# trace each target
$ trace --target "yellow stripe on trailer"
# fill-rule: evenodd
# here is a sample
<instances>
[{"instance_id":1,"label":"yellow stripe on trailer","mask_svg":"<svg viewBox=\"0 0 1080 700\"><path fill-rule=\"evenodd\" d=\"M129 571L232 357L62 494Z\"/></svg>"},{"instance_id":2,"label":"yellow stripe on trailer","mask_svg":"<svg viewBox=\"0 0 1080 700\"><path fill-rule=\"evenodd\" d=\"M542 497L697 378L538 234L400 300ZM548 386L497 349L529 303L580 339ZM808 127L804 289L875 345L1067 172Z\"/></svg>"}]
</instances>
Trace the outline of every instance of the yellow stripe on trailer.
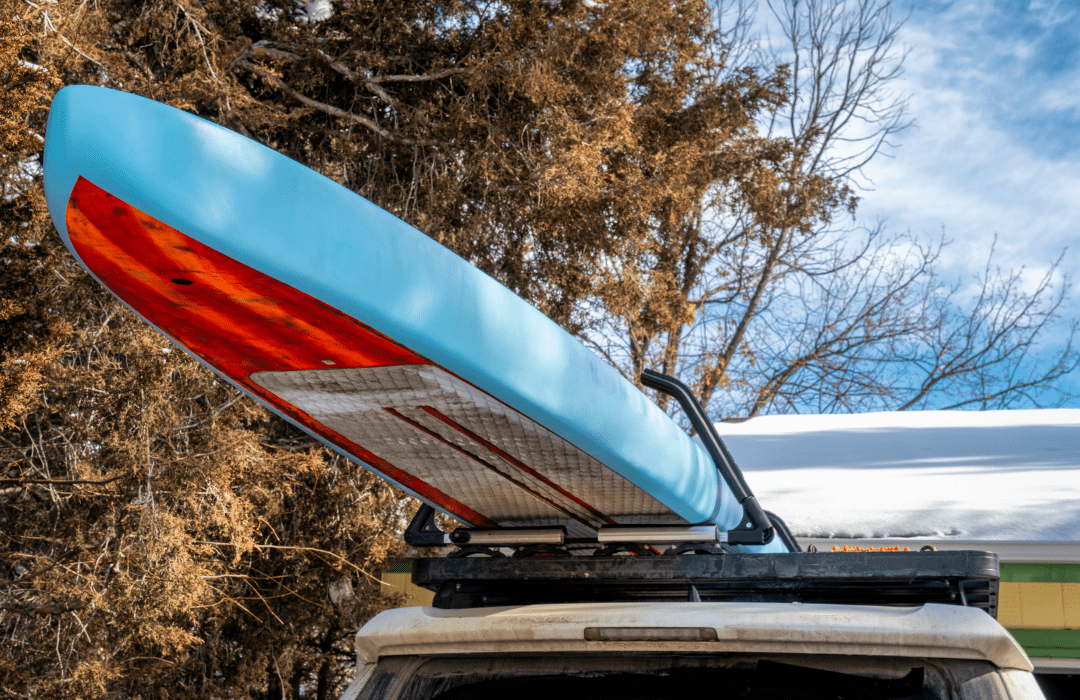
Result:
<instances>
[{"instance_id":1,"label":"yellow stripe on trailer","mask_svg":"<svg viewBox=\"0 0 1080 700\"><path fill-rule=\"evenodd\" d=\"M430 606L434 596L433 592L415 585L411 581L411 562L407 562L405 565L399 564L394 565L381 576L382 588L382 595L404 594L405 600L397 607L417 606L415 605Z\"/></svg>"},{"instance_id":2,"label":"yellow stripe on trailer","mask_svg":"<svg viewBox=\"0 0 1080 700\"><path fill-rule=\"evenodd\" d=\"M1030 582L1001 582L999 589L998 621L1007 628L1039 629L1073 629L1080 630L1080 583Z\"/></svg>"}]
</instances>

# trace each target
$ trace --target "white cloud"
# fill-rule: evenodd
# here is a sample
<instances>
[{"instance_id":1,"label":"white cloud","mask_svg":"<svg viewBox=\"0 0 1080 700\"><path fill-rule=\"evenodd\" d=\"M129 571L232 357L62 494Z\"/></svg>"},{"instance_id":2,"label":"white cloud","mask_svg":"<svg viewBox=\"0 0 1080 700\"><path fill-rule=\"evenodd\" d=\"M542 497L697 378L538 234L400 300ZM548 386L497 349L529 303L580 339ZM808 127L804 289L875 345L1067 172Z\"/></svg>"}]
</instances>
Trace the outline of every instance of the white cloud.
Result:
<instances>
[{"instance_id":1,"label":"white cloud","mask_svg":"<svg viewBox=\"0 0 1080 700\"><path fill-rule=\"evenodd\" d=\"M1044 28L1051 28L1062 25L1068 25L1076 19L1076 6L1069 0L1031 0L1028 7L1028 11L1032 21L1037 23Z\"/></svg>"},{"instance_id":2,"label":"white cloud","mask_svg":"<svg viewBox=\"0 0 1080 700\"><path fill-rule=\"evenodd\" d=\"M864 170L858 219L869 223L884 218L889 229L934 238L943 234L952 241L939 260L938 271L945 279L968 279L959 299L969 298L976 275L982 274L996 237L995 268L1020 270L1023 289L1033 291L1065 248L1069 248L1054 279L1059 289L1065 273L1080 278L1080 39L1074 30L1080 23L1080 5L1073 0L1034 0L1026 6L1001 0L901 0L912 12L898 39L908 51L903 76L895 86L907 96L916 126L891 138L893 145ZM1062 346L1067 335L1061 326L1047 332L1041 353ZM771 34L772 45L783 53L774 22L763 12L757 24ZM1080 378L1073 378L1073 390L1080 394Z\"/></svg>"},{"instance_id":3,"label":"white cloud","mask_svg":"<svg viewBox=\"0 0 1080 700\"><path fill-rule=\"evenodd\" d=\"M1042 60L1033 37L1003 35L991 28L994 8L987 2L953 4L946 12L932 14L916 10L903 33L903 42L911 47L903 83L918 125L900 136L891 158L877 159L866 171L875 184L875 191L864 193L861 216L886 216L891 227L932 234L942 231L955 242L944 258L946 272L969 275L981 269L995 234L999 234L997 248L1001 265L1027 268L1036 278L1080 233L1080 159L1054 151L1058 126L1044 114L1054 109L1078 110L1080 98L1066 86L1049 82L1032 64ZM1073 245L1065 261L1067 268L1080 269L1080 246ZM1064 76L1080 87L1080 71Z\"/></svg>"}]
</instances>

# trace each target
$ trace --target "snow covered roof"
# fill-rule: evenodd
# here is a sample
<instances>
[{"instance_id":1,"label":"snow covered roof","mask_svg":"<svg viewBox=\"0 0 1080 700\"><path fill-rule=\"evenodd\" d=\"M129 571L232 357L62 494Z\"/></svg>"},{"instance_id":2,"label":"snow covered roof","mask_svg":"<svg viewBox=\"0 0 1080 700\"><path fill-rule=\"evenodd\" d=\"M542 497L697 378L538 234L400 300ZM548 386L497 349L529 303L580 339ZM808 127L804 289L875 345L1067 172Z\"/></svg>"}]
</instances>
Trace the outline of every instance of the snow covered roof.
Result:
<instances>
[{"instance_id":1,"label":"snow covered roof","mask_svg":"<svg viewBox=\"0 0 1080 700\"><path fill-rule=\"evenodd\" d=\"M798 538L915 538L934 540L1060 542L1080 543L1080 409L1044 409L1040 410L887 412L847 415L802 415L758 417L742 423L721 423L716 426L761 506L781 516Z\"/></svg>"}]
</instances>

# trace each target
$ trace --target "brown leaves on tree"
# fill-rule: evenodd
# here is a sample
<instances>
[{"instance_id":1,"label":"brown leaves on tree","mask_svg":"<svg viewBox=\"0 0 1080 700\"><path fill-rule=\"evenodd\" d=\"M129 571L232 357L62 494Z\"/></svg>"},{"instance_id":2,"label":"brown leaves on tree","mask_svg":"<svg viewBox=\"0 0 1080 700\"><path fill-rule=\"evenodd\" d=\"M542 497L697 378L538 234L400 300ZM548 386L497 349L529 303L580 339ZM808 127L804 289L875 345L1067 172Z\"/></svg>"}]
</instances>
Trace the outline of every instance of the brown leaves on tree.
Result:
<instances>
[{"instance_id":1,"label":"brown leaves on tree","mask_svg":"<svg viewBox=\"0 0 1080 700\"><path fill-rule=\"evenodd\" d=\"M409 508L399 493L246 400L125 309L86 274L62 246L47 214L40 177L40 154L48 100L62 82L107 82L115 86L138 84L150 47L131 44L132 29L154 37L162 59L174 61L166 86L145 82L142 86L188 108L197 108L219 85L200 49L207 14L196 6L56 3L3 2L0 49L3 198L0 202L0 633L0 697L278 697L303 691L306 697L331 697L340 692L355 662L351 640L361 623L388 603L372 576L402 547L397 535Z\"/></svg>"},{"instance_id":2,"label":"brown leaves on tree","mask_svg":"<svg viewBox=\"0 0 1080 700\"><path fill-rule=\"evenodd\" d=\"M4 270L0 280L0 429L10 427L35 404L35 394L43 379L42 372L57 359L55 339L62 332L63 320L45 307L42 299L27 295L24 290L46 287L49 283L49 271L55 255L55 246L39 245L49 229L44 201L36 175L41 167L29 155L41 149L43 119L49 98L61 82L33 62L33 44L16 14L5 11L0 21L0 130L0 197L5 204L0 211L0 225L5 234L0 254L4 259Z\"/></svg>"}]
</instances>

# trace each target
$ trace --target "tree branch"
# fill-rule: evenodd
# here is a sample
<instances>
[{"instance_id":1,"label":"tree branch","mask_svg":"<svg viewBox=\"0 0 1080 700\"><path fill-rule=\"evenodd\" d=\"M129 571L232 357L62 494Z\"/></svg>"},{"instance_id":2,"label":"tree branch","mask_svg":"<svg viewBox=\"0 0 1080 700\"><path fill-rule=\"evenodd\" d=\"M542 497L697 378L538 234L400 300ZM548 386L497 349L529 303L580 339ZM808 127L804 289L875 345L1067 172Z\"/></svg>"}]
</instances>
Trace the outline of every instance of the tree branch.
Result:
<instances>
[{"instance_id":1,"label":"tree branch","mask_svg":"<svg viewBox=\"0 0 1080 700\"><path fill-rule=\"evenodd\" d=\"M442 146L447 144L435 141L415 139L399 136L381 127L370 119L312 99L304 95L290 86L283 80L269 71L241 59L235 61L235 65L258 75L306 106L330 115L351 121L367 129L381 137L405 145L416 146L420 145L431 146Z\"/></svg>"}]
</instances>

